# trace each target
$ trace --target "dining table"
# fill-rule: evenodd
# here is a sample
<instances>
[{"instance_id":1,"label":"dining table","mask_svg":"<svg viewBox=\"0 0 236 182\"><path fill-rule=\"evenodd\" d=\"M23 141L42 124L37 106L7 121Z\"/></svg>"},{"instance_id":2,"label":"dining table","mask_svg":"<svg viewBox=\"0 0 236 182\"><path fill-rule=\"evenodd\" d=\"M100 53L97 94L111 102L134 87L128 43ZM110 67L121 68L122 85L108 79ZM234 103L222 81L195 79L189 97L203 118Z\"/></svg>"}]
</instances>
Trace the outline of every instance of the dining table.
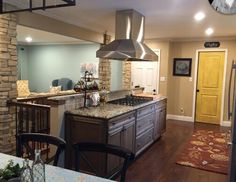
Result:
<instances>
[{"instance_id":1,"label":"dining table","mask_svg":"<svg viewBox=\"0 0 236 182\"><path fill-rule=\"evenodd\" d=\"M106 179L91 175L80 172L78 172L71 170L66 169L59 167L54 166L46 164L45 165L45 170L46 182L114 182L114 181ZM18 163L22 168L23 164L23 158L21 158L6 154L2 153L0 153L0 169L4 168L9 162L11 159L15 165L16 164Z\"/></svg>"}]
</instances>

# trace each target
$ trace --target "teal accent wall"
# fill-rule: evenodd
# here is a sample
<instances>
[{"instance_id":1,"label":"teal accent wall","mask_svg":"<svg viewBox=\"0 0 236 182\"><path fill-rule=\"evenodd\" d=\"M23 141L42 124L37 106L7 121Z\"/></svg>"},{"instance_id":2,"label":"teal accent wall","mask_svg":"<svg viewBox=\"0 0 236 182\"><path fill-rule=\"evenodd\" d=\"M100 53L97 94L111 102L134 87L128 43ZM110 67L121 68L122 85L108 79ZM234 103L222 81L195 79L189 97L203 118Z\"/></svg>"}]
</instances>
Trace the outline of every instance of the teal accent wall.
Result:
<instances>
[{"instance_id":1,"label":"teal accent wall","mask_svg":"<svg viewBox=\"0 0 236 182\"><path fill-rule=\"evenodd\" d=\"M19 80L23 80L28 79L28 47L26 46L19 46L17 47L18 55L18 78Z\"/></svg>"},{"instance_id":2,"label":"teal accent wall","mask_svg":"<svg viewBox=\"0 0 236 182\"><path fill-rule=\"evenodd\" d=\"M118 60L111 60L111 89L112 91L117 90L121 90L122 88L122 68L123 62Z\"/></svg>"},{"instance_id":3,"label":"teal accent wall","mask_svg":"<svg viewBox=\"0 0 236 182\"><path fill-rule=\"evenodd\" d=\"M52 80L62 78L71 78L75 84L80 78L80 63L99 63L99 59L96 56L96 52L100 46L99 44L81 44L79 45L40 45L18 46L18 56L19 60L18 71L18 79L25 79L29 80L29 86L31 92L48 92L52 82ZM116 90L121 89L122 83L122 62L118 61L111 61L112 74L111 79L111 90Z\"/></svg>"},{"instance_id":4,"label":"teal accent wall","mask_svg":"<svg viewBox=\"0 0 236 182\"><path fill-rule=\"evenodd\" d=\"M98 63L99 59L96 56L96 51L100 48L99 44L83 44L79 45L41 45L23 46L25 48L24 51L21 50L22 46L18 46L18 51L20 52L19 56L21 72L21 79L28 79L29 83L30 91L35 92L48 92L51 85L52 80L62 78L68 78L72 79L75 84L80 78L80 64L85 62L94 63Z\"/></svg>"}]
</instances>

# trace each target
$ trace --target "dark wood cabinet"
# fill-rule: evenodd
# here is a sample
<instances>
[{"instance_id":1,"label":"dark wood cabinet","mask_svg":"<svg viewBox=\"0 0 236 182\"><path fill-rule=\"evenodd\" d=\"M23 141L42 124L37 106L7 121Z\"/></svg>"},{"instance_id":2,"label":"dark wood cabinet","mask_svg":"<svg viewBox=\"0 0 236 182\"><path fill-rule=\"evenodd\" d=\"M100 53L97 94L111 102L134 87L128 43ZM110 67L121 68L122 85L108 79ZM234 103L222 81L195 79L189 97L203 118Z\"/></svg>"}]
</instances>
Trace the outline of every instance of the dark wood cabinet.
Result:
<instances>
[{"instance_id":1,"label":"dark wood cabinet","mask_svg":"<svg viewBox=\"0 0 236 182\"><path fill-rule=\"evenodd\" d=\"M154 140L156 140L161 136L161 132L160 119L160 110L156 110L154 114L154 129L153 136Z\"/></svg>"},{"instance_id":2,"label":"dark wood cabinet","mask_svg":"<svg viewBox=\"0 0 236 182\"><path fill-rule=\"evenodd\" d=\"M75 154L72 145L78 142L93 142L106 143L124 147L129 149L134 152L135 132L135 111L133 111L111 119L105 119L93 118L75 115L66 112L65 127L65 139L67 143L65 162L65 167L73 170L74 166ZM108 155L109 156L103 155L93 154L86 154L93 162L93 166L100 172L98 173L104 174L108 171L110 171L115 168L119 166L120 162L118 158ZM85 164L84 165L81 160L82 171L93 172Z\"/></svg>"},{"instance_id":3,"label":"dark wood cabinet","mask_svg":"<svg viewBox=\"0 0 236 182\"><path fill-rule=\"evenodd\" d=\"M162 108L160 111L160 129L162 135L166 130L166 108Z\"/></svg>"},{"instance_id":4,"label":"dark wood cabinet","mask_svg":"<svg viewBox=\"0 0 236 182\"><path fill-rule=\"evenodd\" d=\"M111 144L123 147L128 149L133 152L134 152L135 138L135 117L129 117L129 119L124 121L124 118L120 118L115 122L119 124L117 127L112 127L108 132L108 144ZM115 168L119 166L120 162L121 162L119 158L111 155L108 155L107 163L108 163L107 171L111 171Z\"/></svg>"},{"instance_id":5,"label":"dark wood cabinet","mask_svg":"<svg viewBox=\"0 0 236 182\"><path fill-rule=\"evenodd\" d=\"M65 126L65 139L67 143L65 162L65 166L68 168L74 168L74 151L72 147L73 144L79 142L95 142L112 144L126 148L138 155L154 142L156 140L157 140L166 129L166 99L151 103L150 104L110 119L89 117L69 113L66 113ZM118 167L120 163L120 159L110 155L95 155L89 154L89 158L90 158L95 162L95 166L101 173L105 173L112 170L117 167ZM87 172L92 172L84 166L83 165L83 170Z\"/></svg>"},{"instance_id":6,"label":"dark wood cabinet","mask_svg":"<svg viewBox=\"0 0 236 182\"><path fill-rule=\"evenodd\" d=\"M137 110L136 127L136 149L135 151L136 155L140 154L143 150L149 146L153 141L154 118L155 108L154 104L153 104L146 106Z\"/></svg>"},{"instance_id":7,"label":"dark wood cabinet","mask_svg":"<svg viewBox=\"0 0 236 182\"><path fill-rule=\"evenodd\" d=\"M154 135L154 140L158 140L156 139L160 138L161 134L163 134L166 130L166 99L165 99L161 101L160 101L155 104L154 125L154 130L153 137Z\"/></svg>"}]
</instances>

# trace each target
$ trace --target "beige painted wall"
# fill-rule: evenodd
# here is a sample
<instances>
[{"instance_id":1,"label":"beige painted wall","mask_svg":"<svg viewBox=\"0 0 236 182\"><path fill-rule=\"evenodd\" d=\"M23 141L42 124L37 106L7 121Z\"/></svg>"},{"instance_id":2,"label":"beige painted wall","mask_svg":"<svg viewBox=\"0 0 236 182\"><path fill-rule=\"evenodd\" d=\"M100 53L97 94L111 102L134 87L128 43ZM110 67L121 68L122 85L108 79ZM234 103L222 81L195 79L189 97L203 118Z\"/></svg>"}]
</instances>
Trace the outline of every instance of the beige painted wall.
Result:
<instances>
[{"instance_id":1,"label":"beige painted wall","mask_svg":"<svg viewBox=\"0 0 236 182\"><path fill-rule=\"evenodd\" d=\"M196 57L196 51L199 49L204 49L204 41L184 42L159 42L155 40L150 40L146 42L150 47L155 49L160 48L161 52L161 76L168 76L168 82L161 82L160 87L161 88L160 93L168 96L168 114L177 115L182 115L192 117L193 97L194 82L196 78L194 78L195 65ZM220 49L227 49L228 51L227 63L226 80L225 94L224 103L224 120L227 120L227 101L229 80L229 76L231 64L233 59L236 59L236 40L219 41L221 42ZM192 78L193 82L189 81L189 77L176 77L172 76L173 62L173 58L178 58L176 57L183 58L192 58ZM184 108L184 113L180 113L180 108Z\"/></svg>"}]
</instances>

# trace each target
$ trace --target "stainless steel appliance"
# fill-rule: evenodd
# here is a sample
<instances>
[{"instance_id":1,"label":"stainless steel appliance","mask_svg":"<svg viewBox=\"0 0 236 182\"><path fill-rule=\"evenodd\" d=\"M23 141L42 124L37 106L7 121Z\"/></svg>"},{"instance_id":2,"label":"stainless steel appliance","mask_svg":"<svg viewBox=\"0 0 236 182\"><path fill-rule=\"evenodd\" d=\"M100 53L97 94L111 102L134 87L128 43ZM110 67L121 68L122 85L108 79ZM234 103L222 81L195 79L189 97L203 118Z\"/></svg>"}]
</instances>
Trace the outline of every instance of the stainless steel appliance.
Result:
<instances>
[{"instance_id":1,"label":"stainless steel appliance","mask_svg":"<svg viewBox=\"0 0 236 182\"><path fill-rule=\"evenodd\" d=\"M230 160L229 175L228 173L229 178L228 182L236 182L236 96L235 98L236 94L236 61L233 61L232 64L230 76L229 88L228 101L228 116L230 120L231 118L231 141L230 145L231 151L230 156Z\"/></svg>"},{"instance_id":2,"label":"stainless steel appliance","mask_svg":"<svg viewBox=\"0 0 236 182\"><path fill-rule=\"evenodd\" d=\"M142 104L153 100L153 98L151 97L146 97L136 96L128 95L124 98L122 98L110 101L108 103L116 104L121 105L134 106Z\"/></svg>"},{"instance_id":3,"label":"stainless steel appliance","mask_svg":"<svg viewBox=\"0 0 236 182\"><path fill-rule=\"evenodd\" d=\"M131 9L132 10L121 10L116 12L116 29L115 40L110 43L106 45L101 47L96 53L96 56L100 58L112 59L116 60L137 61L157 61L158 59L157 55L144 43L145 23L145 17L140 13L136 11Z\"/></svg>"}]
</instances>

